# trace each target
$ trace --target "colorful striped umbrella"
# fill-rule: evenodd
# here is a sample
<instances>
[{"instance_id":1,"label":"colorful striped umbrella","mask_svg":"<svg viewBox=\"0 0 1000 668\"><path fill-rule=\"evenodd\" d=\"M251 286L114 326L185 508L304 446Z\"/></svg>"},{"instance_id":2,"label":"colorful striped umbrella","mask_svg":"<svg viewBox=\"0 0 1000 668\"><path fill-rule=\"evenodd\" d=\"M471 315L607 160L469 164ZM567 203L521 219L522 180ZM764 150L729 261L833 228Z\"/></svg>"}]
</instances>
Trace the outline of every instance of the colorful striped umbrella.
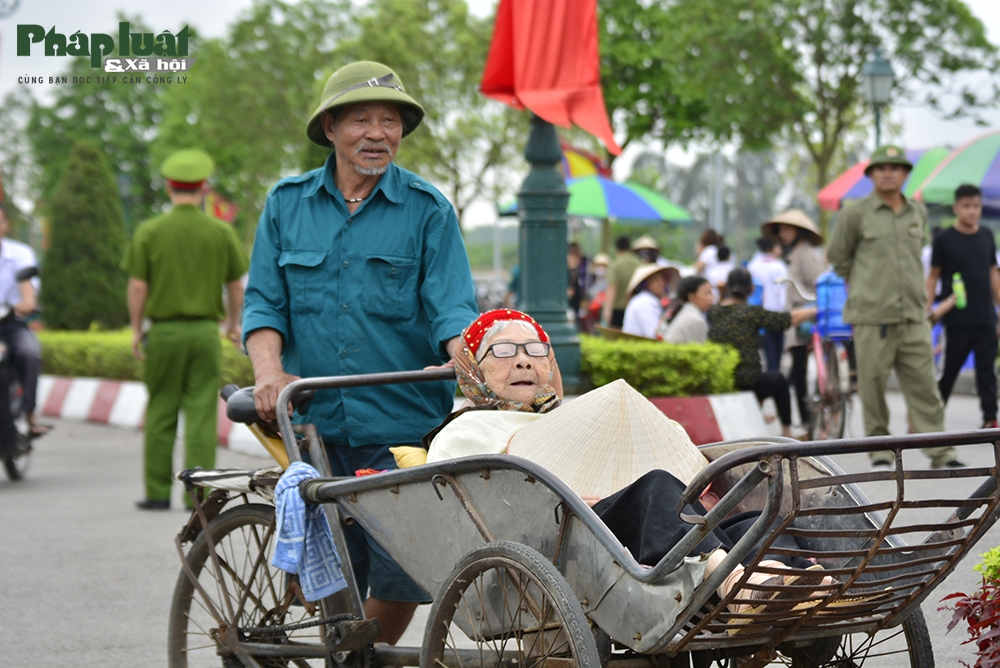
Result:
<instances>
[{"instance_id":1,"label":"colorful striped umbrella","mask_svg":"<svg viewBox=\"0 0 1000 668\"><path fill-rule=\"evenodd\" d=\"M1000 131L994 131L971 141L956 149L931 172L914 195L926 203L943 204L949 205L953 203L955 190L959 185L968 184L979 186L983 192L983 204L985 208L992 209L1000 208Z\"/></svg>"},{"instance_id":2,"label":"colorful striped umbrella","mask_svg":"<svg viewBox=\"0 0 1000 668\"><path fill-rule=\"evenodd\" d=\"M664 221L690 223L692 219L688 212L650 189L634 183L621 184L599 176L592 176L566 181L570 196L567 208L568 215L595 219L614 219L625 224L657 224ZM516 201L501 207L499 215L517 215Z\"/></svg>"},{"instance_id":3,"label":"colorful striped umbrella","mask_svg":"<svg viewBox=\"0 0 1000 668\"><path fill-rule=\"evenodd\" d=\"M864 198L873 191L873 183L863 174L869 162L865 160L856 164L844 172L821 190L817 197L822 210L838 211L843 201ZM949 150L944 148L906 150L907 159L915 166L903 188L904 195L912 197L928 176L949 154Z\"/></svg>"},{"instance_id":4,"label":"colorful striped umbrella","mask_svg":"<svg viewBox=\"0 0 1000 668\"><path fill-rule=\"evenodd\" d=\"M599 176L610 178L612 174L609 166L599 157L587 151L575 147L561 139L560 145L563 156L562 160L563 176L567 180L591 176Z\"/></svg>"}]
</instances>

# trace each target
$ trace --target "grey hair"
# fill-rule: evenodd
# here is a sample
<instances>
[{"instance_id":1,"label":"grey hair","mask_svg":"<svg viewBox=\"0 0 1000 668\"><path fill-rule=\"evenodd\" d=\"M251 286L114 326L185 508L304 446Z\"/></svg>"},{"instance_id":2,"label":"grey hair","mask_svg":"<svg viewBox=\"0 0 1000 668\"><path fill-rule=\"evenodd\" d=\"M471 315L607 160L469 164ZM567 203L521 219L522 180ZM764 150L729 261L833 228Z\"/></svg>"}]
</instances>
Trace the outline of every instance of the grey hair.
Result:
<instances>
[{"instance_id":1,"label":"grey hair","mask_svg":"<svg viewBox=\"0 0 1000 668\"><path fill-rule=\"evenodd\" d=\"M516 325L523 329L529 333L537 335L537 331L534 326L527 322L522 320L502 320L496 322L488 329L484 332L479 349L484 352L489 346L489 342L498 335L510 328L511 325Z\"/></svg>"}]
</instances>

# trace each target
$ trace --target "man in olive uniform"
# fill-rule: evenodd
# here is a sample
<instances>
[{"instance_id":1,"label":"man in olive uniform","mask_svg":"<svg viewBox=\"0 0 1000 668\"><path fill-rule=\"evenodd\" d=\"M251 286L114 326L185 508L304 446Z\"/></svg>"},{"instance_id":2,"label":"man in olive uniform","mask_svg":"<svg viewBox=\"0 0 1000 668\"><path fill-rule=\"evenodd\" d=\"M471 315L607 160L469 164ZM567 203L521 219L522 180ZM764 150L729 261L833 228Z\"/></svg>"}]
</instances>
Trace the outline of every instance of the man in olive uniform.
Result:
<instances>
[{"instance_id":1,"label":"man in olive uniform","mask_svg":"<svg viewBox=\"0 0 1000 668\"><path fill-rule=\"evenodd\" d=\"M631 244L627 236L620 236L616 241L616 256L608 270L608 281L602 313L602 323L615 328L621 328L624 320L624 311L630 296L627 292L627 287L635 270L641 263L639 257L632 251Z\"/></svg>"},{"instance_id":2,"label":"man in olive uniform","mask_svg":"<svg viewBox=\"0 0 1000 668\"><path fill-rule=\"evenodd\" d=\"M895 146L882 146L874 152L865 173L873 181L874 189L870 195L843 212L834 228L827 256L835 271L849 282L848 298L843 315L845 321L853 325L858 371L858 389L862 402L866 436L888 435L889 412L885 399L886 384L891 369L895 369L905 400L912 430L917 433L944 431L944 408L935 379L930 331L925 308L926 299L921 255L928 215L924 205L903 195L902 188L912 167L903 150ZM924 448L933 468L960 467L953 447ZM871 453L873 471L891 468L894 456L890 451Z\"/></svg>"},{"instance_id":3,"label":"man in olive uniform","mask_svg":"<svg viewBox=\"0 0 1000 668\"><path fill-rule=\"evenodd\" d=\"M144 362L144 378L149 395L145 424L144 462L146 497L135 505L144 510L168 510L172 475L172 456L179 411L182 407L185 415L185 467L214 468L216 455L216 414L221 365L219 322L224 317L228 338L239 341L243 291L240 279L249 266L246 254L232 227L201 212L206 182L214 167L211 157L198 150L177 151L166 160L161 170L173 207L170 212L142 223L136 230L122 265L129 275L128 297L133 353ZM145 336L142 329L143 315L153 322ZM229 303L224 307L221 286L226 285Z\"/></svg>"}]
</instances>

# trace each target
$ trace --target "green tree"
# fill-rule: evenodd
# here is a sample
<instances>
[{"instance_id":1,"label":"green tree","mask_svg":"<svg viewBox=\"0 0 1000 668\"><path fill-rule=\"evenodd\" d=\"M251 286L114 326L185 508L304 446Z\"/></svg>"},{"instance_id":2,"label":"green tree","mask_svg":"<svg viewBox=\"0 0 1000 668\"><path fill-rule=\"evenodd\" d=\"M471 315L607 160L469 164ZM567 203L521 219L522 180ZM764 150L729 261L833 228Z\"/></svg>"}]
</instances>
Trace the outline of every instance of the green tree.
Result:
<instances>
[{"instance_id":1,"label":"green tree","mask_svg":"<svg viewBox=\"0 0 1000 668\"><path fill-rule=\"evenodd\" d=\"M309 147L304 126L318 100L317 84L334 61L332 54L351 14L349 1L304 0L294 3L277 0L257 0L250 10L232 26L228 38L202 41L194 54L198 59L185 85L171 88L166 95L164 115L153 148L154 159L161 161L174 150L185 147L200 147L216 160L215 184L220 193L232 199L241 209L237 222L247 241L251 239L268 190L283 176L319 166L329 153L317 146Z\"/></svg>"},{"instance_id":2,"label":"green tree","mask_svg":"<svg viewBox=\"0 0 1000 668\"><path fill-rule=\"evenodd\" d=\"M7 94L0 105L0 181L2 181L3 198L10 208L8 218L11 225L10 237L37 245L37 240L30 225L31 221L13 204L16 199L31 200L31 185L36 179L36 167L32 158L30 143L24 131L30 117L33 101L27 86L20 86Z\"/></svg>"},{"instance_id":3,"label":"green tree","mask_svg":"<svg viewBox=\"0 0 1000 668\"><path fill-rule=\"evenodd\" d=\"M493 28L493 19L479 19L469 13L465 0L372 0L358 15L352 38L343 42L337 51L337 66L356 60L376 60L390 66L402 79L407 90L426 110L423 124L401 144L397 162L439 186L455 207L460 221L471 201L484 196L493 198L513 185L510 180L523 160L521 156L527 135L527 115L485 98L478 90Z\"/></svg>"},{"instance_id":4,"label":"green tree","mask_svg":"<svg viewBox=\"0 0 1000 668\"><path fill-rule=\"evenodd\" d=\"M54 188L49 206L51 212L50 241L45 263L45 288L41 295L45 324L52 329L87 330L94 324L106 328L118 328L128 323L125 298L126 276L119 266L124 252L126 240L122 224L122 211L116 184L101 152L90 142L78 141L72 147L62 176Z\"/></svg>"},{"instance_id":5,"label":"green tree","mask_svg":"<svg viewBox=\"0 0 1000 668\"><path fill-rule=\"evenodd\" d=\"M930 108L947 118L973 116L1000 101L995 71L1000 63L996 47L988 41L982 24L962 0L655 0L598 0L603 18L602 71L608 107L627 142L652 137L668 141L702 139L736 142L750 149L764 146L777 137L803 145L810 155L817 189L828 183L842 154L845 136L868 124L867 109L861 100L859 69L878 47L896 66L899 96Z\"/></svg>"},{"instance_id":6,"label":"green tree","mask_svg":"<svg viewBox=\"0 0 1000 668\"><path fill-rule=\"evenodd\" d=\"M788 0L762 14L765 21L774 25L784 39L795 45L796 66L804 75L800 82L790 82L782 88L782 99L799 102L800 110L790 125L790 132L808 151L814 165L817 191L835 175L831 168L843 149L844 135L862 123L869 126L866 107L861 100L860 68L878 47L895 65L899 96L934 110L946 118L973 117L1000 101L997 80L959 83L975 72L994 73L1000 63L996 47L988 41L982 22L972 14L964 0Z\"/></svg>"},{"instance_id":7,"label":"green tree","mask_svg":"<svg viewBox=\"0 0 1000 668\"><path fill-rule=\"evenodd\" d=\"M763 20L771 0L598 0L602 64L602 82L608 111L618 129L624 132L623 147L639 139L658 138L665 142L715 139L723 142L734 140L753 148L765 147L772 136L780 132L798 111L797 100L787 101L780 92L801 82L793 50L782 41L782 36Z\"/></svg>"},{"instance_id":8,"label":"green tree","mask_svg":"<svg viewBox=\"0 0 1000 668\"><path fill-rule=\"evenodd\" d=\"M31 145L33 160L40 170L33 189L34 198L45 206L62 175L72 146L79 140L88 141L110 157L117 196L123 200L127 227L131 231L137 222L151 215L161 196L151 186L151 174L155 167L150 161L149 147L161 117L163 86L146 82L146 76L137 77L135 83L125 83L126 77L118 74L120 81L115 84L97 83L97 74L104 74L91 68L88 58L72 58L61 76L90 79L91 83L72 83L54 88L51 104L34 101L26 132ZM149 32L138 17L118 17L130 21L134 32ZM117 26L105 32L117 34Z\"/></svg>"}]
</instances>

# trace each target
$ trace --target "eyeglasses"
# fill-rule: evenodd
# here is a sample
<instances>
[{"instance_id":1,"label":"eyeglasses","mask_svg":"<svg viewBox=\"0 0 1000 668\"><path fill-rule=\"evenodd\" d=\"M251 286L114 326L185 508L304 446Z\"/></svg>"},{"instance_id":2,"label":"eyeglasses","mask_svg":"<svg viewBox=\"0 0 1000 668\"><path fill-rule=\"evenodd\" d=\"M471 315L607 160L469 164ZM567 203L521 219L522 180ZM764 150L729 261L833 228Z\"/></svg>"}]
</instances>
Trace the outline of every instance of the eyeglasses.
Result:
<instances>
[{"instance_id":1,"label":"eyeglasses","mask_svg":"<svg viewBox=\"0 0 1000 668\"><path fill-rule=\"evenodd\" d=\"M523 348L526 354L530 357L548 357L550 350L550 344L541 342L514 343L512 342L500 342L489 346L481 359L484 359L491 351L496 359L502 359L512 358L516 356L518 348Z\"/></svg>"}]
</instances>

